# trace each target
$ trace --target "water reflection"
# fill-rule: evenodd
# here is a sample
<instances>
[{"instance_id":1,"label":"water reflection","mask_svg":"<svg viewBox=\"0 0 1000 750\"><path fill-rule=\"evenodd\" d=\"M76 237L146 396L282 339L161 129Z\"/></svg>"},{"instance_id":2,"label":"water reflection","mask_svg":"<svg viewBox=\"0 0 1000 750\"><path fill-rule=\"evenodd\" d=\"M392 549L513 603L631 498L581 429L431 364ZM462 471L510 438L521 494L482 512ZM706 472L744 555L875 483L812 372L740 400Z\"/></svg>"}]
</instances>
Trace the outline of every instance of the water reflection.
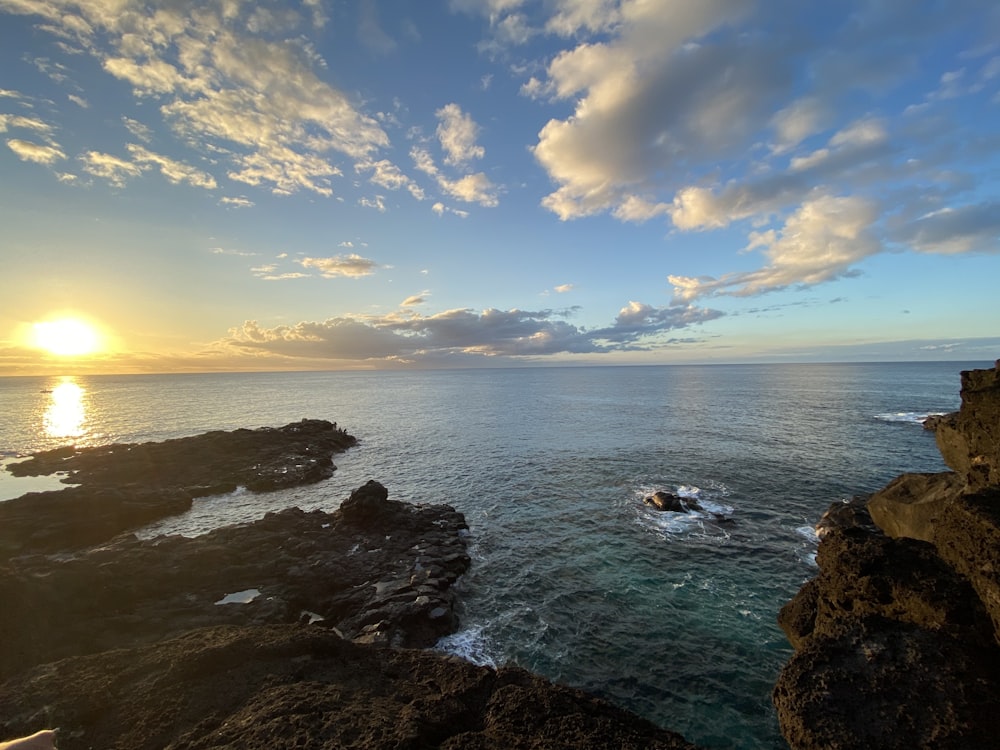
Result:
<instances>
[{"instance_id":1,"label":"water reflection","mask_svg":"<svg viewBox=\"0 0 1000 750\"><path fill-rule=\"evenodd\" d=\"M85 402L86 390L71 377L66 377L50 391L51 403L47 406L44 416L44 428L47 436L55 438L75 438L85 435L86 409Z\"/></svg>"}]
</instances>

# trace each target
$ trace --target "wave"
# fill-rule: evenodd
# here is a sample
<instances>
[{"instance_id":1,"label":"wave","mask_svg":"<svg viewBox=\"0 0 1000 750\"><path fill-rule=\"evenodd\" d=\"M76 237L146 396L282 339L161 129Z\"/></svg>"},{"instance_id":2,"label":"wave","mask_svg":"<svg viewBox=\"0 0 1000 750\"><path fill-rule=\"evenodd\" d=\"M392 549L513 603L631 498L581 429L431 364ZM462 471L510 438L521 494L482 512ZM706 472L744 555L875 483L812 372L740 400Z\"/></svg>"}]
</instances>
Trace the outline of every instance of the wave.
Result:
<instances>
[{"instance_id":1,"label":"wave","mask_svg":"<svg viewBox=\"0 0 1000 750\"><path fill-rule=\"evenodd\" d=\"M907 424L915 424L922 425L929 417L936 416L942 416L948 412L943 411L929 412L917 412L909 411L907 412L895 412L874 414L874 419L888 423Z\"/></svg>"},{"instance_id":2,"label":"wave","mask_svg":"<svg viewBox=\"0 0 1000 750\"><path fill-rule=\"evenodd\" d=\"M734 507L722 501L730 494L724 485L718 484L706 489L694 485L682 484L677 486L645 485L633 490L633 506L638 524L668 539L690 536L725 539L730 539L729 528L733 522ZM685 499L694 500L700 508L682 512L660 511L645 504L644 499L659 490L665 490Z\"/></svg>"}]
</instances>

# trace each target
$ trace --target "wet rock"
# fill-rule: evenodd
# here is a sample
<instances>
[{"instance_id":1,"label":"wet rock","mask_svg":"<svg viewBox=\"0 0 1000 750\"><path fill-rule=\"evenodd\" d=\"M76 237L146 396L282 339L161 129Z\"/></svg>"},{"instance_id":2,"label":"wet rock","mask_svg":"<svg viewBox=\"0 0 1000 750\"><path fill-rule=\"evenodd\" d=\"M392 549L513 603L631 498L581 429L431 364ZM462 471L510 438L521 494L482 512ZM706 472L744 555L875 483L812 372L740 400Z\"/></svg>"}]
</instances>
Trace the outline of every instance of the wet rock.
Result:
<instances>
[{"instance_id":1,"label":"wet rock","mask_svg":"<svg viewBox=\"0 0 1000 750\"><path fill-rule=\"evenodd\" d=\"M31 459L8 466L9 472L22 477L68 472L67 481L79 486L55 492L33 493L0 504L0 559L17 554L55 552L95 544L152 521L187 510L193 497L230 492L241 486L259 492L317 482L330 477L335 469L331 456L357 443L354 437L325 420L304 420L278 428L241 429L229 432L218 431L156 443L124 444L79 449L61 448L36 454Z\"/></svg>"},{"instance_id":2,"label":"wet rock","mask_svg":"<svg viewBox=\"0 0 1000 750\"><path fill-rule=\"evenodd\" d=\"M0 620L0 678L57 658L149 643L198 627L226 624L296 623L306 611L321 627L336 628L343 636L391 646L427 647L456 628L456 598L451 586L468 569L464 517L447 505L419 506L388 500L376 524L364 526L345 520L343 511L307 513L295 508L268 514L257 522L219 529L195 538L172 536L140 541L130 535L67 558L37 555L15 557L0 568L0 600L5 604ZM246 604L218 604L226 595L251 589L261 592ZM433 579L426 573L430 566L438 573ZM22 613L48 613L43 617L30 617Z\"/></svg>"},{"instance_id":3,"label":"wet rock","mask_svg":"<svg viewBox=\"0 0 1000 750\"><path fill-rule=\"evenodd\" d=\"M687 513L694 511L701 511L703 507L693 498L685 498L678 495L660 490L651 495L644 498L644 503L651 506L660 511Z\"/></svg>"}]
</instances>

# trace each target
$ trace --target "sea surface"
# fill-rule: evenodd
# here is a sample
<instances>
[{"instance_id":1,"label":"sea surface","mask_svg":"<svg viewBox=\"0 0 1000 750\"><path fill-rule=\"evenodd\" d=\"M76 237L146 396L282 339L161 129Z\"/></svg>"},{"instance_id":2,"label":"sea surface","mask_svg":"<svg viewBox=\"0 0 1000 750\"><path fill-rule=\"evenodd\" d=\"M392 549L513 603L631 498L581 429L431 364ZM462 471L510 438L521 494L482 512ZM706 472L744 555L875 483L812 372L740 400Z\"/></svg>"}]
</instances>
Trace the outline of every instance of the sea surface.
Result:
<instances>
[{"instance_id":1,"label":"sea surface","mask_svg":"<svg viewBox=\"0 0 1000 750\"><path fill-rule=\"evenodd\" d=\"M335 477L317 485L265 494L246 492L196 500L192 511L142 529L143 536L167 533L199 534L221 525L249 521L281 507L334 510L353 488L377 478L397 500L454 505L470 523L473 568L461 581L462 629L437 647L486 665L518 664L552 679L596 693L708 748L783 748L769 692L791 651L775 622L778 610L816 570L814 524L831 503L878 489L901 472L946 470L922 418L959 408L960 370L993 366L990 362L930 363L547 368L408 372L294 373L0 378L0 458L5 464L38 450L72 443L79 446L167 439L217 429L281 425L307 417L334 420L360 440L358 446L336 457ZM660 488L697 499L705 511L688 516L652 511L642 499ZM55 486L56 478L22 481L0 470L0 500Z\"/></svg>"}]
</instances>

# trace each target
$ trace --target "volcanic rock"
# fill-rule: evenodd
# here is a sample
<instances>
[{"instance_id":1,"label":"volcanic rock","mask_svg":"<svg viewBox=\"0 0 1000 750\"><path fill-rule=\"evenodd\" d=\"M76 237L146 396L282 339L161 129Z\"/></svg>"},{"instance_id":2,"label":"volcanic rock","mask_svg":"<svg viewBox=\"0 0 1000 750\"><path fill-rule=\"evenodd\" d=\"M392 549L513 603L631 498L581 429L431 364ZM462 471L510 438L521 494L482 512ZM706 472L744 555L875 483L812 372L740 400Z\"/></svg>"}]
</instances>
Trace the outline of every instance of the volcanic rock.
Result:
<instances>
[{"instance_id":1,"label":"volcanic rock","mask_svg":"<svg viewBox=\"0 0 1000 750\"><path fill-rule=\"evenodd\" d=\"M432 652L358 645L316 626L277 625L252 627L227 626L195 630L178 638L142 647L73 658L35 669L0 686L0 737L32 732L40 719L60 726L60 750L98 748L196 750L226 747L244 750L374 748L508 749L649 748L668 750L698 750L676 735L579 691L554 685L519 668L490 669Z\"/></svg>"},{"instance_id":2,"label":"volcanic rock","mask_svg":"<svg viewBox=\"0 0 1000 750\"><path fill-rule=\"evenodd\" d=\"M848 513L840 503L826 515L844 522L828 524L817 551L818 574L780 611L779 622L796 652L779 677L773 696L783 734L793 750L828 748L995 748L1000 730L1000 504L1000 362L995 370L962 372L961 410L938 421L935 434L941 454L954 472L901 475L867 501L868 519L857 501Z\"/></svg>"},{"instance_id":3,"label":"volcanic rock","mask_svg":"<svg viewBox=\"0 0 1000 750\"><path fill-rule=\"evenodd\" d=\"M28 494L0 504L0 560L16 554L45 553L75 549L103 542L124 531L189 509L193 497L231 492L241 485L253 491L268 491L329 479L335 469L331 456L354 445L357 439L325 420L304 420L278 428L241 429L229 432L218 431L156 443L124 444L78 449L68 447L37 453L32 458L8 466L9 472L21 477L67 472L66 482L78 485L61 491Z\"/></svg>"},{"instance_id":4,"label":"volcanic rock","mask_svg":"<svg viewBox=\"0 0 1000 750\"><path fill-rule=\"evenodd\" d=\"M651 506L660 511L687 513L693 511L702 510L700 505L694 498L684 498L675 494L660 490L651 495L644 498L644 503Z\"/></svg>"}]
</instances>

